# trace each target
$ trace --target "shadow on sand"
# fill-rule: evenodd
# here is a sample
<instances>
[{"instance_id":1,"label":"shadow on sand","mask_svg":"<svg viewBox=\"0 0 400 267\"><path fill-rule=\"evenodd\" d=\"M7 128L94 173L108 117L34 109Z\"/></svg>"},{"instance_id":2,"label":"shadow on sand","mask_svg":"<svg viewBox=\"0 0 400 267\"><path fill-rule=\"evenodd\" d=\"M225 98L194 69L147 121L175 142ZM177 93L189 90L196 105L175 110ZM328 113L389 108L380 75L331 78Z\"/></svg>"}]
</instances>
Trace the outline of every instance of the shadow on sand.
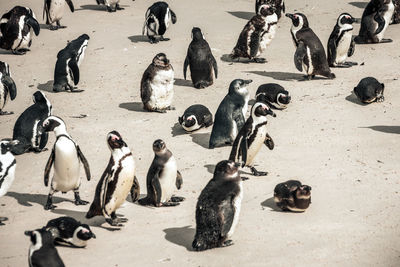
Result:
<instances>
[{"instance_id":1,"label":"shadow on sand","mask_svg":"<svg viewBox=\"0 0 400 267\"><path fill-rule=\"evenodd\" d=\"M238 18L246 20L250 20L252 17L256 15L254 12L237 11L228 11L226 12Z\"/></svg>"},{"instance_id":2,"label":"shadow on sand","mask_svg":"<svg viewBox=\"0 0 400 267\"><path fill-rule=\"evenodd\" d=\"M192 243L195 235L195 229L188 225L188 226L172 228L168 228L163 230L165 233L165 239L174 244L184 247L189 251L193 251L192 247Z\"/></svg>"}]
</instances>

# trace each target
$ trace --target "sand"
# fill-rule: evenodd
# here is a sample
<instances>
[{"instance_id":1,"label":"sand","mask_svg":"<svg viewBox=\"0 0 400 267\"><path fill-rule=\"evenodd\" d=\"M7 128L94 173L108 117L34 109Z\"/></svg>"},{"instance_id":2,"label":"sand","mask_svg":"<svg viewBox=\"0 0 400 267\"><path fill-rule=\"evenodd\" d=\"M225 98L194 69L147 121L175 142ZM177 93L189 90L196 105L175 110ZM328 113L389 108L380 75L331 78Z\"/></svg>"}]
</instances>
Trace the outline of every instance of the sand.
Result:
<instances>
[{"instance_id":1,"label":"sand","mask_svg":"<svg viewBox=\"0 0 400 267\"><path fill-rule=\"evenodd\" d=\"M68 28L49 32L41 18L43 1L20 0L17 4L32 7L42 27L39 37L34 38L30 52L23 56L17 56L1 49L0 60L8 62L18 89L17 99L9 103L5 110L14 111L14 115L0 117L0 138L11 137L14 123L18 117L32 102L32 94L39 89L46 93L54 108L54 115L64 118L68 130L89 161L93 179L87 182L82 168L81 198L92 202L96 185L111 156L105 140L109 130L119 131L133 152L143 197L146 193L146 174L153 157L152 144L155 139L162 138L176 158L184 180L183 188L176 194L187 198L179 207L150 209L129 201L118 212L130 220L121 230L113 231L101 216L88 221L84 218L89 206L74 206L72 192L55 194L56 209L48 212L43 209L49 189L43 185L43 171L51 151L25 154L17 157L16 178L7 195L0 199L0 215L10 218L0 229L0 266L26 266L30 241L23 231L43 227L50 219L66 215L90 224L98 239L89 241L85 250L58 246L58 251L67 266L383 266L399 266L400 262L400 196L399 171L400 129L399 56L400 25L390 25L384 37L394 39L392 44L358 45L351 60L365 64L348 69L332 69L338 78L331 80L300 81L303 74L297 71L293 62L294 48L289 31L292 22L284 16L280 21L276 36L263 55L269 61L264 64L226 63L220 58L231 52L244 25L254 14L254 0L205 0L201 1L177 0L168 2L179 18L177 24L171 26L165 35L172 40L152 45L141 34L145 11L152 1L135 1L121 0L123 11L108 13L93 0L74 0L75 12L71 13L67 8L62 23ZM195 229L195 207L197 198L210 178L217 162L229 158L230 147L207 149L211 127L192 134L185 134L177 123L177 119L190 104L203 103L214 113L227 92L229 84L234 78L253 79L248 89L253 98L259 84L272 82L279 83L292 93L292 102L285 111L277 111L277 118L269 118L269 133L275 141L275 150L262 149L256 159L257 169L270 172L267 177L252 177L244 183L244 195L239 223L233 237L234 245L199 253L190 251ZM175 110L163 114L143 112L139 90L141 75L158 52L166 52L175 70ZM202 29L218 62L219 76L214 85L204 90L193 89L190 80L183 80L183 63L194 25ZM300 11L307 15L311 27L325 45L340 13L348 12L359 19L367 2L286 0L286 12ZM52 93L52 81L57 52L83 32L91 37L81 68L80 93ZM312 205L302 214L284 213L277 210L272 200L274 185L289 179L298 179L312 187ZM365 76L373 76L385 84L385 102L361 105L350 92ZM16 5L16 1L0 1L0 12L4 13ZM51 149L56 137L51 133L47 147ZM85 113L86 119L72 118ZM358 33L359 24L355 24L354 34Z\"/></svg>"}]
</instances>

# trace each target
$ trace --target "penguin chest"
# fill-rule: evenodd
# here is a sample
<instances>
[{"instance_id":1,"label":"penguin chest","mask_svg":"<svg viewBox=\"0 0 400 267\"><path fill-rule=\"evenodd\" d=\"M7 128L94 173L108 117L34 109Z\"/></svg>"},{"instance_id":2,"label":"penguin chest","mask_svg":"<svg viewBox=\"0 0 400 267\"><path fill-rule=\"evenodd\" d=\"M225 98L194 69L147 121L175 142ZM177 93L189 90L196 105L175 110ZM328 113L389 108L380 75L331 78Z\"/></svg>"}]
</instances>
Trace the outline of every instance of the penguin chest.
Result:
<instances>
[{"instance_id":1,"label":"penguin chest","mask_svg":"<svg viewBox=\"0 0 400 267\"><path fill-rule=\"evenodd\" d=\"M73 83L74 78L73 77L73 73L69 66L69 61L72 59L68 59L66 62L66 67L65 65L67 76L67 81L68 85L72 87L74 86L74 81Z\"/></svg>"},{"instance_id":2,"label":"penguin chest","mask_svg":"<svg viewBox=\"0 0 400 267\"><path fill-rule=\"evenodd\" d=\"M7 154L1 154L0 157L0 197L4 196L13 183L15 176L15 170L16 166L15 157L9 152L5 153Z\"/></svg>"},{"instance_id":3,"label":"penguin chest","mask_svg":"<svg viewBox=\"0 0 400 267\"><path fill-rule=\"evenodd\" d=\"M314 66L313 66L311 50L309 46L306 46L306 56L304 58L302 65L303 65L303 69L305 69L307 74L310 75L312 75L314 71Z\"/></svg>"},{"instance_id":4,"label":"penguin chest","mask_svg":"<svg viewBox=\"0 0 400 267\"><path fill-rule=\"evenodd\" d=\"M337 64L344 63L347 58L347 54L350 47L351 42L352 38L352 30L349 30L344 33L342 37L339 41L337 47L335 63Z\"/></svg>"},{"instance_id":5,"label":"penguin chest","mask_svg":"<svg viewBox=\"0 0 400 267\"><path fill-rule=\"evenodd\" d=\"M160 175L159 180L159 181L161 188L161 203L166 202L170 200L176 187L177 167L176 161L174 157L172 155L167 162L165 164L163 170Z\"/></svg>"},{"instance_id":6,"label":"penguin chest","mask_svg":"<svg viewBox=\"0 0 400 267\"><path fill-rule=\"evenodd\" d=\"M276 32L277 25L276 22L269 22L271 23L266 23L266 24L263 30L265 31L262 34L260 41L259 49L258 53L261 54L272 41L274 39Z\"/></svg>"},{"instance_id":7,"label":"penguin chest","mask_svg":"<svg viewBox=\"0 0 400 267\"><path fill-rule=\"evenodd\" d=\"M267 127L265 123L264 125L263 125L259 127L256 126L256 128L253 132L248 138L248 142L252 140L253 140L249 145L248 143L247 159L245 165L248 166L252 166L255 157L264 143L266 137L267 131Z\"/></svg>"},{"instance_id":8,"label":"penguin chest","mask_svg":"<svg viewBox=\"0 0 400 267\"><path fill-rule=\"evenodd\" d=\"M72 141L64 137L60 137L55 146L54 176L52 181L52 185L53 189L63 192L67 192L74 189L78 188L80 184L80 163L78 158L77 151L75 145Z\"/></svg>"},{"instance_id":9,"label":"penguin chest","mask_svg":"<svg viewBox=\"0 0 400 267\"><path fill-rule=\"evenodd\" d=\"M385 25L383 29L377 36L380 42L383 39L385 31L386 31L387 27L388 27L393 15L394 11L394 5L392 1L391 0L387 7L387 11L385 13L383 17L385 21ZM376 29L378 26L377 24L377 26Z\"/></svg>"},{"instance_id":10,"label":"penguin chest","mask_svg":"<svg viewBox=\"0 0 400 267\"><path fill-rule=\"evenodd\" d=\"M36 119L33 126L32 133L31 143L33 148L38 148L39 146L40 141L40 137L38 129L38 123L41 121L37 119Z\"/></svg>"},{"instance_id":11,"label":"penguin chest","mask_svg":"<svg viewBox=\"0 0 400 267\"><path fill-rule=\"evenodd\" d=\"M85 55L85 51L87 47L88 43L88 40L85 40L83 44L81 46L78 52L77 59L77 65L80 66L81 62L82 62Z\"/></svg>"},{"instance_id":12,"label":"penguin chest","mask_svg":"<svg viewBox=\"0 0 400 267\"><path fill-rule=\"evenodd\" d=\"M184 130L188 132L192 132L197 130L201 128L201 125L199 125L197 119L196 120L196 121L194 125L187 127L189 126L186 126L183 122L182 126Z\"/></svg>"},{"instance_id":13,"label":"penguin chest","mask_svg":"<svg viewBox=\"0 0 400 267\"><path fill-rule=\"evenodd\" d=\"M22 16L19 18L18 25L18 37L15 39L11 48L12 50L16 50L20 49L29 48L31 43L32 35L32 29L29 31L24 35L22 31L23 31L24 27L29 27L25 24L25 20L26 16Z\"/></svg>"},{"instance_id":14,"label":"penguin chest","mask_svg":"<svg viewBox=\"0 0 400 267\"><path fill-rule=\"evenodd\" d=\"M114 6L119 3L119 0L106 0L106 3L109 5Z\"/></svg>"},{"instance_id":15,"label":"penguin chest","mask_svg":"<svg viewBox=\"0 0 400 267\"><path fill-rule=\"evenodd\" d=\"M150 84L152 92L149 103L153 107L163 109L167 108L171 105L174 93L173 87L174 79L174 73L172 69L168 70L159 70L155 75Z\"/></svg>"},{"instance_id":16,"label":"penguin chest","mask_svg":"<svg viewBox=\"0 0 400 267\"><path fill-rule=\"evenodd\" d=\"M242 181L240 181L239 186L240 190L236 197L234 199L232 205L233 203L234 209L234 216L232 224L230 229L228 233L227 234L227 238L231 238L237 225L239 220L239 216L241 208L241 204L243 197L243 190Z\"/></svg>"},{"instance_id":17,"label":"penguin chest","mask_svg":"<svg viewBox=\"0 0 400 267\"><path fill-rule=\"evenodd\" d=\"M65 1L66 0L52 0L50 4L49 13L49 19L50 23L52 23L61 20L62 17L64 13Z\"/></svg>"}]
</instances>

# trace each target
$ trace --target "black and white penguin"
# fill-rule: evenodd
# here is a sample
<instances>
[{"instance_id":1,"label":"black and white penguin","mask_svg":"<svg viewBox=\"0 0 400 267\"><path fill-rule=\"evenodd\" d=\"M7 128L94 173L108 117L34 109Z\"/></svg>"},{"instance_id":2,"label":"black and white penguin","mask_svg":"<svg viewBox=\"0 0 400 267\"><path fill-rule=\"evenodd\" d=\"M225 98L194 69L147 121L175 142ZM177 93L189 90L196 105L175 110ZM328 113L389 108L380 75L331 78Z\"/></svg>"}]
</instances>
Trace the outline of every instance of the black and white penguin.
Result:
<instances>
[{"instance_id":1,"label":"black and white penguin","mask_svg":"<svg viewBox=\"0 0 400 267\"><path fill-rule=\"evenodd\" d=\"M394 11L394 6L392 0L371 0L367 5L362 15L361 24L360 30L358 35L354 39L357 44L378 43L385 43L392 42L392 39L383 39L386 30L389 24L392 19Z\"/></svg>"},{"instance_id":2,"label":"black and white penguin","mask_svg":"<svg viewBox=\"0 0 400 267\"><path fill-rule=\"evenodd\" d=\"M119 0L96 0L97 4L100 5L105 5L107 9L108 12L116 12L118 10L124 10L124 8L120 7L119 2L121 1Z\"/></svg>"},{"instance_id":3,"label":"black and white penguin","mask_svg":"<svg viewBox=\"0 0 400 267\"><path fill-rule=\"evenodd\" d=\"M394 8L394 10L391 22L390 24L399 24L400 22L400 0L393 0Z\"/></svg>"},{"instance_id":4,"label":"black and white penguin","mask_svg":"<svg viewBox=\"0 0 400 267\"><path fill-rule=\"evenodd\" d=\"M218 70L217 63L212 53L208 43L204 38L200 28L194 27L192 30L192 41L188 48L187 55L184 62L184 78L186 81L186 76L187 68L189 65L191 76L192 82L195 88L205 88L213 84L213 70L216 79L218 75Z\"/></svg>"},{"instance_id":5,"label":"black and white penguin","mask_svg":"<svg viewBox=\"0 0 400 267\"><path fill-rule=\"evenodd\" d=\"M46 24L49 25L49 29L52 30L57 30L60 28L66 28L66 26L62 26L60 25L60 21L62 18L64 14L65 3L67 3L72 13L73 11L74 13L74 6L71 0L45 0L44 2L43 15L43 20L46 16ZM54 26L53 23L57 23Z\"/></svg>"},{"instance_id":6,"label":"black and white penguin","mask_svg":"<svg viewBox=\"0 0 400 267\"><path fill-rule=\"evenodd\" d=\"M281 85L274 83L268 83L260 86L258 88L256 92L256 102L263 102L267 103L270 107L277 109L286 109L291 100L291 97L288 91L285 90Z\"/></svg>"},{"instance_id":7,"label":"black and white penguin","mask_svg":"<svg viewBox=\"0 0 400 267\"><path fill-rule=\"evenodd\" d=\"M276 13L278 17L278 21L280 19L283 13L285 13L285 5L284 0L256 0L255 6L255 10L256 14L260 14L260 7L265 4L273 6L275 9L275 13Z\"/></svg>"},{"instance_id":8,"label":"black and white penguin","mask_svg":"<svg viewBox=\"0 0 400 267\"><path fill-rule=\"evenodd\" d=\"M18 118L14 126L13 133L13 140L17 140L20 142L12 148L12 153L15 155L19 155L31 150L36 152L40 152L44 150L48 140L48 133L43 131L40 123L52 114L52 106L50 102L46 97L44 93L40 91L36 91L33 95L34 104L27 108Z\"/></svg>"},{"instance_id":9,"label":"black and white penguin","mask_svg":"<svg viewBox=\"0 0 400 267\"><path fill-rule=\"evenodd\" d=\"M136 201L140 194L140 187L137 179L135 175L136 169L136 165L131 151L120 135L117 131L111 131L107 136L107 142L108 146L111 151L111 156L108 164L97 185L94 199L86 216L86 218L91 218L95 216L103 216L106 218L106 222L113 226L123 226L122 223L127 222L127 218L120 218L116 216L116 211L125 201L129 193L131 193L132 201Z\"/></svg>"},{"instance_id":10,"label":"black and white penguin","mask_svg":"<svg viewBox=\"0 0 400 267\"><path fill-rule=\"evenodd\" d=\"M254 61L259 63L263 63L266 61L265 58L258 58L261 54L272 41L275 36L277 27L278 18L275 12L275 7L267 4L263 4L260 8L259 14L253 17L245 26L240 34L236 45L230 55L232 59L240 59L240 57L247 58Z\"/></svg>"},{"instance_id":11,"label":"black and white penguin","mask_svg":"<svg viewBox=\"0 0 400 267\"><path fill-rule=\"evenodd\" d=\"M36 36L39 35L40 29L39 23L38 23L33 12L29 7L16 6L8 12L3 15L0 20L0 28L2 35L0 38L0 48L10 50L15 54L22 55L29 51L29 47L31 46L33 33L34 32Z\"/></svg>"},{"instance_id":12,"label":"black and white penguin","mask_svg":"<svg viewBox=\"0 0 400 267\"><path fill-rule=\"evenodd\" d=\"M278 207L284 211L303 212L308 208L311 202L311 187L307 185L302 185L300 181L294 180L290 180L283 183L276 185L274 192L274 201Z\"/></svg>"},{"instance_id":13,"label":"black and white penguin","mask_svg":"<svg viewBox=\"0 0 400 267\"><path fill-rule=\"evenodd\" d=\"M29 267L65 267L65 266L55 247L54 242L54 238L51 232L45 229L47 228L38 229L33 231L25 231L25 235L30 237L31 244L29 249L29 253L28 257Z\"/></svg>"},{"instance_id":14,"label":"black and white penguin","mask_svg":"<svg viewBox=\"0 0 400 267\"><path fill-rule=\"evenodd\" d=\"M358 87L355 87L353 91L360 101L364 103L381 102L385 101L384 100L384 95L383 97L384 89L384 83L381 83L376 79L372 77L366 77L361 80L357 86Z\"/></svg>"},{"instance_id":15,"label":"black and white penguin","mask_svg":"<svg viewBox=\"0 0 400 267\"><path fill-rule=\"evenodd\" d=\"M353 24L355 20L350 14L346 13L342 13L338 18L335 26L329 38L327 46L328 58L328 62L330 67L350 67L358 64L353 62L346 62L347 57L351 57L354 53L355 47L355 43L352 36L353 30Z\"/></svg>"},{"instance_id":16,"label":"black and white penguin","mask_svg":"<svg viewBox=\"0 0 400 267\"><path fill-rule=\"evenodd\" d=\"M9 115L14 113L12 112L7 112L3 110L8 100L9 99L13 100L16 98L17 94L17 89L14 81L11 77L11 74L9 69L9 65L5 62L0 61L0 115Z\"/></svg>"},{"instance_id":17,"label":"black and white penguin","mask_svg":"<svg viewBox=\"0 0 400 267\"><path fill-rule=\"evenodd\" d=\"M147 9L145 16L145 20L142 33L143 35L146 33L151 43L156 43L160 40L161 41L166 41L170 39L164 38L163 36L168 28L171 21L174 25L177 20L176 14L172 11L166 2L160 1L155 3ZM156 39L155 35L156 36L160 36L160 39Z\"/></svg>"},{"instance_id":18,"label":"black and white penguin","mask_svg":"<svg viewBox=\"0 0 400 267\"><path fill-rule=\"evenodd\" d=\"M171 110L175 109L171 106L174 94L174 70L172 66L164 53L159 53L153 58L152 62L149 66L145 71L142 77L141 84L141 97L145 110L163 113L167 110Z\"/></svg>"},{"instance_id":19,"label":"black and white penguin","mask_svg":"<svg viewBox=\"0 0 400 267\"><path fill-rule=\"evenodd\" d=\"M78 221L71 217L63 216L49 221L46 226L46 229L50 231L55 239L55 243L63 245L63 244L67 244L71 245L75 247L86 247L87 241L92 238L96 238L95 234L91 230L89 226Z\"/></svg>"},{"instance_id":20,"label":"black and white penguin","mask_svg":"<svg viewBox=\"0 0 400 267\"><path fill-rule=\"evenodd\" d=\"M211 113L208 108L203 105L199 104L196 104L191 106L187 108L182 116L178 118L179 123L183 128L186 132L192 132L204 127L208 127L212 125L213 123L213 118Z\"/></svg>"},{"instance_id":21,"label":"black and white penguin","mask_svg":"<svg viewBox=\"0 0 400 267\"><path fill-rule=\"evenodd\" d=\"M239 132L233 144L229 159L236 162L241 162L243 167L245 166L250 168L254 176L263 176L267 175L267 172L263 172L257 171L253 164L255 157L264 143L272 150L273 148L273 143L272 139L267 132L267 114L276 117L275 113L270 109L268 105L262 102L256 102L251 109L251 114L244 125Z\"/></svg>"},{"instance_id":22,"label":"black and white penguin","mask_svg":"<svg viewBox=\"0 0 400 267\"><path fill-rule=\"evenodd\" d=\"M177 168L177 164L175 158L171 152L166 146L165 141L158 139L153 142L153 150L155 155L147 174L146 182L147 188L147 195L145 198L139 199L139 204L144 205L153 205L157 207L178 206L184 199L183 197L173 196L175 188L180 189L183 183L182 175L180 173Z\"/></svg>"},{"instance_id":23,"label":"black and white penguin","mask_svg":"<svg viewBox=\"0 0 400 267\"><path fill-rule=\"evenodd\" d=\"M53 91L58 92L65 90L69 90L72 92L74 89L74 85L78 84L80 78L80 74L79 67L83 60L88 43L89 37L87 34L83 34L76 39L71 41L70 41L64 49L60 50L57 56L57 61L55 67L54 76Z\"/></svg>"},{"instance_id":24,"label":"black and white penguin","mask_svg":"<svg viewBox=\"0 0 400 267\"><path fill-rule=\"evenodd\" d=\"M291 31L292 37L296 50L294 57L294 62L297 69L302 72L304 67L307 74L307 79L312 79L316 75L320 75L332 79L336 76L331 72L326 56L324 48L320 40L317 36L312 30L309 26L307 18L304 14L300 13L296 13L292 14L287 13L286 16L292 20L292 24Z\"/></svg>"},{"instance_id":25,"label":"black and white penguin","mask_svg":"<svg viewBox=\"0 0 400 267\"><path fill-rule=\"evenodd\" d=\"M244 124L248 107L249 93L247 86L253 81L251 80L234 79L229 86L229 91L220 104L216 112L214 119L214 123L209 142L209 148L212 149L219 146L231 145L235 139L237 134Z\"/></svg>"},{"instance_id":26,"label":"black and white penguin","mask_svg":"<svg viewBox=\"0 0 400 267\"><path fill-rule=\"evenodd\" d=\"M46 187L48 186L50 173L52 167L54 164L54 171L53 178L50 185L50 190L46 204L43 209L47 210L56 208L52 201L52 197L54 193L60 191L63 193L73 190L75 198L75 205L85 205L89 202L80 199L79 188L81 183L80 172L80 161L83 164L88 182L91 178L89 165L85 157L79 147L67 132L65 122L60 118L55 116L51 116L43 121L42 125L44 132L54 131L56 138L54 145L44 171L44 183Z\"/></svg>"},{"instance_id":27,"label":"black and white penguin","mask_svg":"<svg viewBox=\"0 0 400 267\"><path fill-rule=\"evenodd\" d=\"M238 170L239 164L232 161L223 160L216 165L213 177L202 191L198 199L196 207L196 232L192 246L194 250L201 251L218 247L224 247L233 245L231 238L238 223L243 193L242 181Z\"/></svg>"}]
</instances>

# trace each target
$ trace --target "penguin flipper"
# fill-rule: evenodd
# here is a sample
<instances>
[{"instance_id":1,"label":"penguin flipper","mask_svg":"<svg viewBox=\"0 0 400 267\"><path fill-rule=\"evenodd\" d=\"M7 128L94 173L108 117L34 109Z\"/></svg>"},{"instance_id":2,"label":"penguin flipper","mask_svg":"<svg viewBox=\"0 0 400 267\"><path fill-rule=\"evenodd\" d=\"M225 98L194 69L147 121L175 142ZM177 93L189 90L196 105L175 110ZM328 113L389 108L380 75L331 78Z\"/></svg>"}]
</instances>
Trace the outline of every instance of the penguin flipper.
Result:
<instances>
[{"instance_id":1,"label":"penguin flipper","mask_svg":"<svg viewBox=\"0 0 400 267\"><path fill-rule=\"evenodd\" d=\"M80 148L78 145L76 146L77 150L78 156L80 159L84 167L86 175L88 181L90 181L91 177L91 175L89 165L87 160L80 149Z\"/></svg>"},{"instance_id":2,"label":"penguin flipper","mask_svg":"<svg viewBox=\"0 0 400 267\"><path fill-rule=\"evenodd\" d=\"M250 49L250 57L253 58L257 55L259 49L260 41L260 32L259 30L255 30L251 35L250 37L250 41L249 45Z\"/></svg>"},{"instance_id":3,"label":"penguin flipper","mask_svg":"<svg viewBox=\"0 0 400 267\"><path fill-rule=\"evenodd\" d=\"M235 110L234 110L232 115L232 119L236 122L238 131L240 132L241 129L245 123L244 114L243 116L242 109L237 109Z\"/></svg>"},{"instance_id":4,"label":"penguin flipper","mask_svg":"<svg viewBox=\"0 0 400 267\"><path fill-rule=\"evenodd\" d=\"M161 196L162 192L161 187L159 180L159 177L158 172L153 178L151 182L152 190L153 188L154 200L153 198L154 203L152 203L156 206L160 206L161 204Z\"/></svg>"},{"instance_id":5,"label":"penguin flipper","mask_svg":"<svg viewBox=\"0 0 400 267\"><path fill-rule=\"evenodd\" d=\"M176 183L176 188L179 190L181 187L183 183L183 179L181 174L178 170L177 172Z\"/></svg>"},{"instance_id":6,"label":"penguin flipper","mask_svg":"<svg viewBox=\"0 0 400 267\"><path fill-rule=\"evenodd\" d=\"M55 159L55 153L54 146L52 150L52 151L48 160L45 167L44 178L44 183L46 187L48 186L49 178L50 171Z\"/></svg>"},{"instance_id":7,"label":"penguin flipper","mask_svg":"<svg viewBox=\"0 0 400 267\"><path fill-rule=\"evenodd\" d=\"M378 11L374 17L374 19L378 24L378 26L375 32L375 35L378 35L383 30L385 25L385 21L384 19Z\"/></svg>"},{"instance_id":8,"label":"penguin flipper","mask_svg":"<svg viewBox=\"0 0 400 267\"><path fill-rule=\"evenodd\" d=\"M73 11L74 13L74 6L72 1L70 0L65 0L69 7L72 13Z\"/></svg>"},{"instance_id":9,"label":"penguin flipper","mask_svg":"<svg viewBox=\"0 0 400 267\"><path fill-rule=\"evenodd\" d=\"M267 132L266 137L264 143L270 150L273 150L274 148L274 142L272 138L270 137L268 133Z\"/></svg>"},{"instance_id":10,"label":"penguin flipper","mask_svg":"<svg viewBox=\"0 0 400 267\"><path fill-rule=\"evenodd\" d=\"M233 204L234 199L235 195L231 195L229 200L225 200L220 204L219 209L219 218L221 225L221 236L224 237L227 235L230 230L232 226L233 221L235 212L235 208Z\"/></svg>"},{"instance_id":11,"label":"penguin flipper","mask_svg":"<svg viewBox=\"0 0 400 267\"><path fill-rule=\"evenodd\" d=\"M147 69L143 75L141 83L141 91L140 89L141 97L142 101L144 104L150 101L150 98L152 93L152 89L150 85L150 77L149 72Z\"/></svg>"},{"instance_id":12,"label":"penguin flipper","mask_svg":"<svg viewBox=\"0 0 400 267\"><path fill-rule=\"evenodd\" d=\"M186 81L186 76L187 68L189 64L189 59L187 55L184 62L183 75L184 73L184 78Z\"/></svg>"},{"instance_id":13,"label":"penguin flipper","mask_svg":"<svg viewBox=\"0 0 400 267\"><path fill-rule=\"evenodd\" d=\"M3 77L2 82L4 86L8 91L10 95L11 100L14 100L16 98L17 94L17 89L14 80L9 76L7 75Z\"/></svg>"},{"instance_id":14,"label":"penguin flipper","mask_svg":"<svg viewBox=\"0 0 400 267\"><path fill-rule=\"evenodd\" d=\"M77 63L75 59L71 59L68 64L69 67L72 72L73 75L74 85L77 85L79 82L80 75L79 70Z\"/></svg>"},{"instance_id":15,"label":"penguin flipper","mask_svg":"<svg viewBox=\"0 0 400 267\"><path fill-rule=\"evenodd\" d=\"M170 9L172 23L175 24L177 22L177 18L175 13Z\"/></svg>"},{"instance_id":16,"label":"penguin flipper","mask_svg":"<svg viewBox=\"0 0 400 267\"><path fill-rule=\"evenodd\" d=\"M328 53L328 60L329 66L333 66L335 60L337 55L336 51L337 49L337 45L335 40L333 36L331 36L335 33L332 33L329 39L327 47Z\"/></svg>"},{"instance_id":17,"label":"penguin flipper","mask_svg":"<svg viewBox=\"0 0 400 267\"><path fill-rule=\"evenodd\" d=\"M306 55L306 48L303 42L301 40L298 44L294 57L294 62L297 69L301 72L303 71L303 67L302 66L304 59L304 58Z\"/></svg>"},{"instance_id":18,"label":"penguin flipper","mask_svg":"<svg viewBox=\"0 0 400 267\"><path fill-rule=\"evenodd\" d=\"M213 55L211 53L211 58L214 71L215 77L216 78L218 78L218 68L217 63Z\"/></svg>"},{"instance_id":19,"label":"penguin flipper","mask_svg":"<svg viewBox=\"0 0 400 267\"><path fill-rule=\"evenodd\" d=\"M131 194L132 200L133 202L137 201L140 195L140 186L138 180L136 176L134 176L134 180L131 190Z\"/></svg>"},{"instance_id":20,"label":"penguin flipper","mask_svg":"<svg viewBox=\"0 0 400 267\"><path fill-rule=\"evenodd\" d=\"M350 45L347 56L350 57L354 54L355 48L355 42L353 37L351 42Z\"/></svg>"},{"instance_id":21,"label":"penguin flipper","mask_svg":"<svg viewBox=\"0 0 400 267\"><path fill-rule=\"evenodd\" d=\"M34 31L35 35L38 36L40 31L40 26L37 20L31 16L29 15L27 15L25 20L26 24L30 26Z\"/></svg>"}]
</instances>

